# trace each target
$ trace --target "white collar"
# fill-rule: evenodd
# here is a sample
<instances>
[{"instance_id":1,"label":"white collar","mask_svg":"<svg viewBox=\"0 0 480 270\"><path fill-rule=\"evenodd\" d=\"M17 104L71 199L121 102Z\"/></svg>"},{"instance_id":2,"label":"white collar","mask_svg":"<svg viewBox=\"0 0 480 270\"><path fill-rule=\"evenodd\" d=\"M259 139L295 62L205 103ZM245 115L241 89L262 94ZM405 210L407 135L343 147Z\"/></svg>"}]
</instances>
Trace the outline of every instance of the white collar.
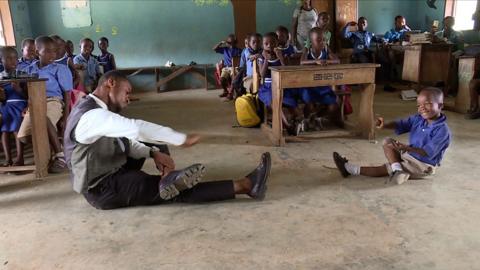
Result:
<instances>
[{"instance_id":1,"label":"white collar","mask_svg":"<svg viewBox=\"0 0 480 270\"><path fill-rule=\"evenodd\" d=\"M96 103L103 109L108 110L108 108L106 104L100 99L94 95L93 94L89 94L90 97L93 98Z\"/></svg>"}]
</instances>

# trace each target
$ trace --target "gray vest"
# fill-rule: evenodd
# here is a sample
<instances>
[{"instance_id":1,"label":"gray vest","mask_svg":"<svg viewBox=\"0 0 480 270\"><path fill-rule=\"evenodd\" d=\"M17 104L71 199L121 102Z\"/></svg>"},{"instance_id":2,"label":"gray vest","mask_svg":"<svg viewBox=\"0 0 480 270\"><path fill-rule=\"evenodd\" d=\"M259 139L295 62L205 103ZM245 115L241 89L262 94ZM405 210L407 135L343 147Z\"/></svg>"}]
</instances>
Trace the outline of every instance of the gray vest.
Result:
<instances>
[{"instance_id":1,"label":"gray vest","mask_svg":"<svg viewBox=\"0 0 480 270\"><path fill-rule=\"evenodd\" d=\"M75 136L75 129L82 115L93 109L101 108L91 96L86 96L74 107L68 118L64 136L64 149L66 161L71 173L73 184L73 189L79 193L83 193L94 187L99 183L107 176L117 171L126 163L129 144L128 138L116 138L102 137L91 144L82 144L76 141Z\"/></svg>"}]
</instances>

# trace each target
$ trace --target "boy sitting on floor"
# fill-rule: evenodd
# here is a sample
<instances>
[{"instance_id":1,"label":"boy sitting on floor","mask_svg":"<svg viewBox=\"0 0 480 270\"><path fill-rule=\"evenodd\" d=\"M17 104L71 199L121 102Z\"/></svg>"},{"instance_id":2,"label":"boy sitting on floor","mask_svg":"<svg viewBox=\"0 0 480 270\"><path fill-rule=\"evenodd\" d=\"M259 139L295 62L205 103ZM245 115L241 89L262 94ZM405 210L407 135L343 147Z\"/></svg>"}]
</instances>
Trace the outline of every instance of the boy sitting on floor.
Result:
<instances>
[{"instance_id":1,"label":"boy sitting on floor","mask_svg":"<svg viewBox=\"0 0 480 270\"><path fill-rule=\"evenodd\" d=\"M358 165L350 163L347 159L334 152L333 157L336 165L343 177L347 177L351 175L361 175L373 177L382 177L390 175L390 181L400 184L406 182L409 178L416 179L423 178L434 174L437 166L439 166L444 154L450 143L451 136L450 131L446 122L446 116L441 113L443 106L443 92L437 88L430 87L422 89L417 99L418 113L405 119L385 124L383 118L378 118L376 122L377 128L382 129L383 128L394 129L396 134L410 133L410 144L406 145L392 138L386 138L383 142L383 149L388 162L387 164L375 167L362 167Z\"/></svg>"}]
</instances>

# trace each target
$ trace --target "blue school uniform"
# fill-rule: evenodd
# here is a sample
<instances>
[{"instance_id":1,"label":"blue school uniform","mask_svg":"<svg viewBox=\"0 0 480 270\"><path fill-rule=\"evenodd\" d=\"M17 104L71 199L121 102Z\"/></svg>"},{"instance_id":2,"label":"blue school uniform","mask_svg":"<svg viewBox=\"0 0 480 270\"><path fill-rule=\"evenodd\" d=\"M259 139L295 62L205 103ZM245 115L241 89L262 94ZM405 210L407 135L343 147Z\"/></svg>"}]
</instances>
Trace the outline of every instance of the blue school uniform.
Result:
<instances>
[{"instance_id":1,"label":"blue school uniform","mask_svg":"<svg viewBox=\"0 0 480 270\"><path fill-rule=\"evenodd\" d=\"M16 69L21 71L22 70L23 70L32 64L36 59L28 60L22 57L18 59L17 69L16 67Z\"/></svg>"},{"instance_id":2,"label":"blue school uniform","mask_svg":"<svg viewBox=\"0 0 480 270\"><path fill-rule=\"evenodd\" d=\"M84 59L86 58L81 54L77 55L73 59L74 64L80 64L84 66L86 72L84 81L84 85L87 86L92 86L97 79L100 72L99 68L99 64L96 58L92 55L91 54L88 60Z\"/></svg>"},{"instance_id":3,"label":"blue school uniform","mask_svg":"<svg viewBox=\"0 0 480 270\"><path fill-rule=\"evenodd\" d=\"M73 84L72 73L66 65L60 64L54 62L48 65L41 68L38 66L39 62L38 59L24 70L24 71L30 75L34 74L38 74L38 77L48 79L46 82L46 94L47 98L57 98L63 101L63 96L64 92L70 92L73 88Z\"/></svg>"},{"instance_id":4,"label":"blue school uniform","mask_svg":"<svg viewBox=\"0 0 480 270\"><path fill-rule=\"evenodd\" d=\"M290 57L294 55L295 53L295 49L293 45L290 44L286 47L278 47L278 50L279 48L282 52L282 55L285 57Z\"/></svg>"},{"instance_id":5,"label":"blue school uniform","mask_svg":"<svg viewBox=\"0 0 480 270\"><path fill-rule=\"evenodd\" d=\"M103 65L103 69L104 73L105 73L114 69L112 60L114 55L108 52L105 54L99 55L97 56L97 60L102 67Z\"/></svg>"},{"instance_id":6,"label":"blue school uniform","mask_svg":"<svg viewBox=\"0 0 480 270\"><path fill-rule=\"evenodd\" d=\"M216 53L223 54L223 57L224 67L232 67L232 58L240 55L242 51L239 48L235 47L220 47L215 50Z\"/></svg>"},{"instance_id":7,"label":"blue school uniform","mask_svg":"<svg viewBox=\"0 0 480 270\"><path fill-rule=\"evenodd\" d=\"M451 137L450 131L446 122L447 118L444 114L441 114L440 118L429 124L420 114L416 114L404 119L396 121L396 126L395 133L398 135L409 132L409 142L411 147L420 148L424 150L427 154L427 156L423 156L417 153L409 152L410 155L420 161L434 166L438 166L443 158L443 156L450 143Z\"/></svg>"},{"instance_id":8,"label":"blue school uniform","mask_svg":"<svg viewBox=\"0 0 480 270\"><path fill-rule=\"evenodd\" d=\"M240 64L240 67L246 67L246 76L253 76L253 61L248 58L252 55L253 55L261 53L261 50L256 51L249 48L246 48L242 53ZM242 60L244 61L242 66Z\"/></svg>"},{"instance_id":9,"label":"blue school uniform","mask_svg":"<svg viewBox=\"0 0 480 270\"><path fill-rule=\"evenodd\" d=\"M66 65L68 66L68 56L66 55L65 54L62 58L55 60L55 63Z\"/></svg>"},{"instance_id":10,"label":"blue school uniform","mask_svg":"<svg viewBox=\"0 0 480 270\"><path fill-rule=\"evenodd\" d=\"M369 50L370 45L372 41L376 43L376 38L374 34L370 32L366 31L360 31L352 32L348 31L349 25L347 25L343 28L342 33L345 39L349 39L352 42L353 46L353 53L355 54L359 53L363 53L367 50Z\"/></svg>"},{"instance_id":11,"label":"blue school uniform","mask_svg":"<svg viewBox=\"0 0 480 270\"><path fill-rule=\"evenodd\" d=\"M411 31L411 29L405 27L400 30L392 29L390 31L386 32L383 38L383 39L389 43L392 43L397 42L403 40L404 36L406 32Z\"/></svg>"},{"instance_id":12,"label":"blue school uniform","mask_svg":"<svg viewBox=\"0 0 480 270\"><path fill-rule=\"evenodd\" d=\"M271 106L272 100L272 91L271 84L272 82L270 69L268 69L265 75L263 84L261 86L258 93L258 97L266 106ZM285 89L283 93L283 105L291 107L297 107L296 96L299 89ZM281 66L280 58L273 60L268 60L270 67ZM263 58L259 58L257 63L261 64L265 61Z\"/></svg>"},{"instance_id":13,"label":"blue school uniform","mask_svg":"<svg viewBox=\"0 0 480 270\"><path fill-rule=\"evenodd\" d=\"M302 88L299 90L299 94L304 103L318 103L326 105L329 105L337 103L337 98L335 94L330 86L319 86L317 87L312 87ZM310 49L307 58L309 60L328 60L328 48L323 49L318 57L314 55L312 49Z\"/></svg>"},{"instance_id":14,"label":"blue school uniform","mask_svg":"<svg viewBox=\"0 0 480 270\"><path fill-rule=\"evenodd\" d=\"M0 131L3 132L16 132L19 130L22 120L22 114L23 110L27 107L28 103L24 96L23 96L15 90L11 83L10 83L0 85L5 91L6 100L4 104L0 109L0 112L2 116L2 121Z\"/></svg>"}]
</instances>

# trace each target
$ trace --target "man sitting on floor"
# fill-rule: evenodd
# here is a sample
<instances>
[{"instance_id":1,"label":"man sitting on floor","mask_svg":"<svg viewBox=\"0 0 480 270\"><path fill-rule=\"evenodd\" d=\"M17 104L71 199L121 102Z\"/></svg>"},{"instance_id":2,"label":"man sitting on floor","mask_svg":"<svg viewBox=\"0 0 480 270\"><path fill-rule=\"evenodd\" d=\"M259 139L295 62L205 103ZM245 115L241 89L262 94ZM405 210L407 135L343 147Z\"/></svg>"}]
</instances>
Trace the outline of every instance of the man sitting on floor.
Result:
<instances>
[{"instance_id":1,"label":"man sitting on floor","mask_svg":"<svg viewBox=\"0 0 480 270\"><path fill-rule=\"evenodd\" d=\"M168 201L185 202L202 202L234 199L236 194L246 194L255 199L263 199L266 192L266 182L271 168L271 158L268 152L263 154L260 165L252 172L245 177L234 181L230 180L222 181L199 183L205 171L205 167L200 164L194 164L182 170L176 170L172 158L155 147L149 147L141 142L154 143L164 142L179 146L189 147L197 143L200 138L196 135L185 135L166 127L140 120L129 119L117 114L128 105L132 87L127 78L117 71L110 71L102 76L95 91L81 100L75 107L69 116L64 137L66 161L72 175L74 191L82 194L91 205L99 209L111 209L131 206L160 204ZM150 175L140 170L147 157L152 157L161 175Z\"/></svg>"}]
</instances>

